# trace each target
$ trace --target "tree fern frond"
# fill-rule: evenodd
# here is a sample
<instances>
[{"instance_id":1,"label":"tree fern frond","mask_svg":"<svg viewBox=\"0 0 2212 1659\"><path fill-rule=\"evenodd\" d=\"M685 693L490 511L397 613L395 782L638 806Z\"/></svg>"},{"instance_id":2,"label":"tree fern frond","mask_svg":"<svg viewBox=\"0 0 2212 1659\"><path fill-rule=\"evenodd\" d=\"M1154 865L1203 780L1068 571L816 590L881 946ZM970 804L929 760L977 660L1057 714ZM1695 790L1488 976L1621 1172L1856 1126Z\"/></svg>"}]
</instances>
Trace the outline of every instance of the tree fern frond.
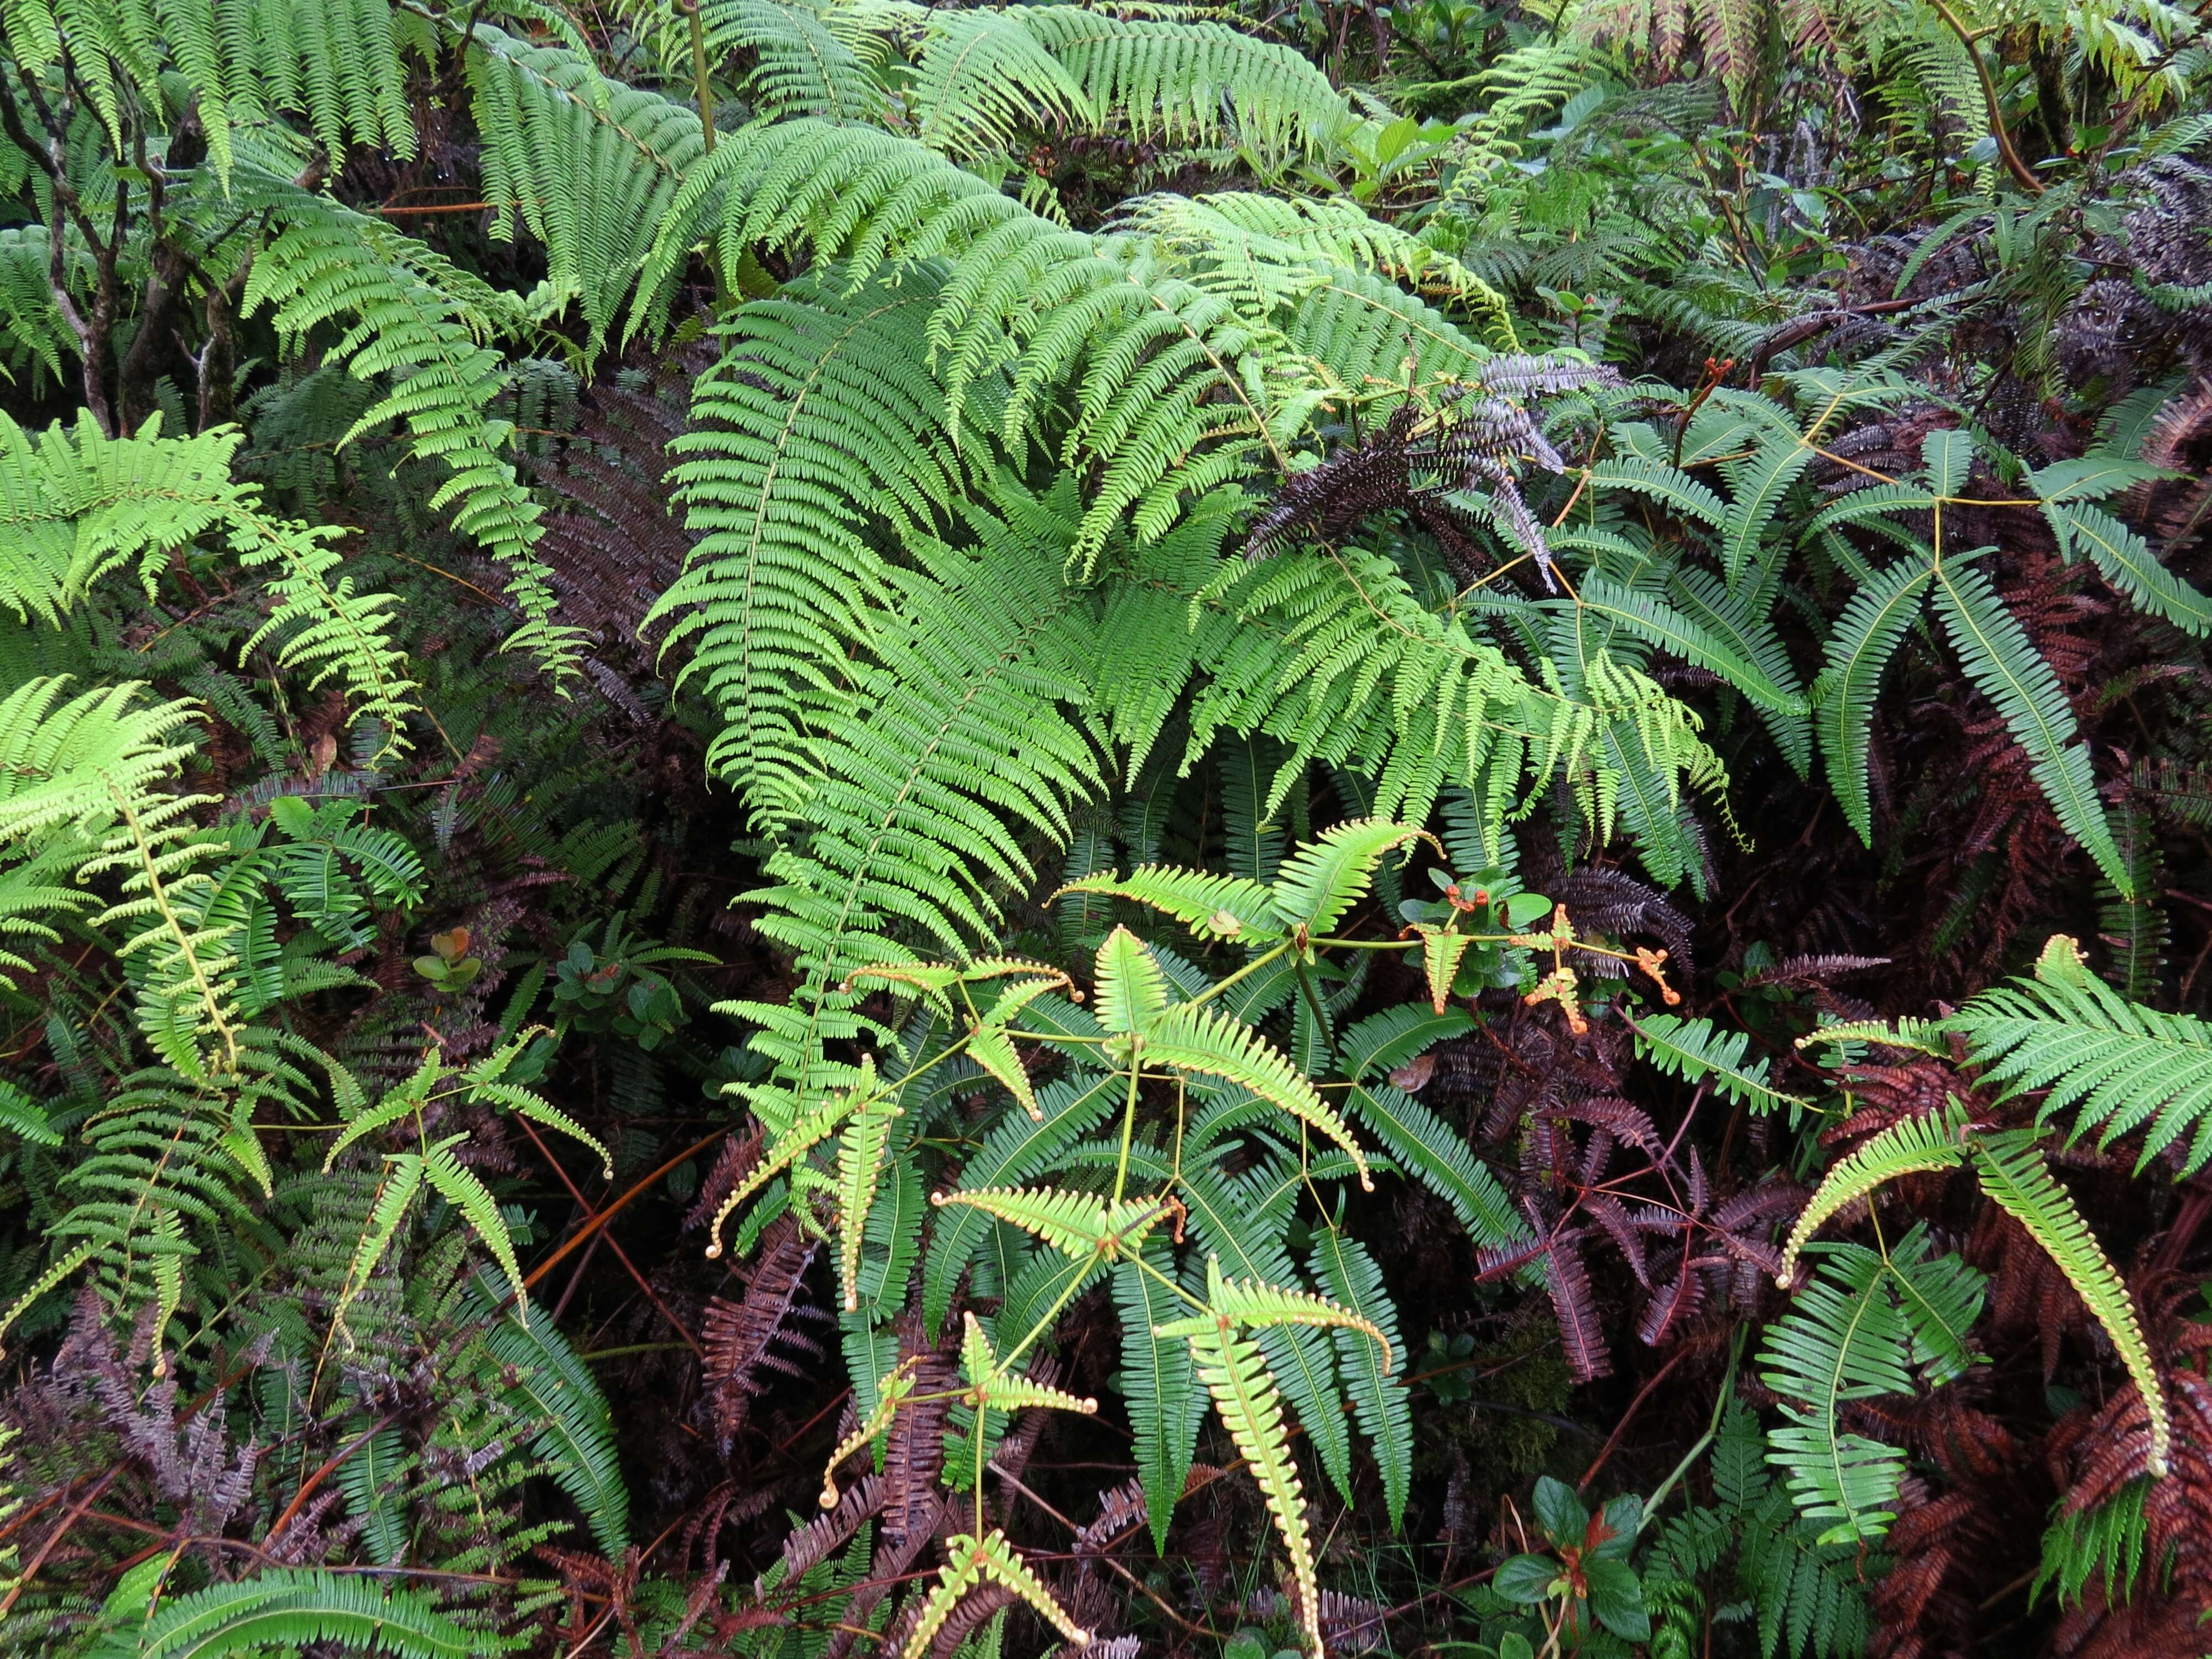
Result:
<instances>
[{"instance_id":1,"label":"tree fern frond","mask_svg":"<svg viewBox=\"0 0 2212 1659\"><path fill-rule=\"evenodd\" d=\"M623 307L675 191L706 148L697 112L660 94L605 78L588 58L568 47L528 44L473 17L461 37L477 129L483 137L483 189L495 210L491 234L499 240L512 237L518 219L544 247L552 287L576 295L589 331L587 350L595 353ZM766 0L754 0L759 11L778 10Z\"/></svg>"},{"instance_id":2,"label":"tree fern frond","mask_svg":"<svg viewBox=\"0 0 2212 1659\"><path fill-rule=\"evenodd\" d=\"M834 983L860 962L899 959L911 951L892 931L901 922L953 954L994 930L996 883L1019 889L1034 878L1024 834L1062 839L1069 833L1067 802L1089 796L1103 782L1103 755L1091 729L1067 712L1084 704L1091 607L1087 593L1062 578L1068 499L1063 490L1047 510L1003 493L1004 518L970 510L976 548L915 543L918 568L886 573L882 580L894 605L872 620L872 660L850 665L852 701L822 716L807 749L804 833L768 860L772 885L749 896L770 906L761 931L795 951L803 967L821 982Z\"/></svg>"},{"instance_id":3,"label":"tree fern frond","mask_svg":"<svg viewBox=\"0 0 2212 1659\"><path fill-rule=\"evenodd\" d=\"M246 314L266 307L281 337L291 343L328 324L343 328L331 354L358 380L390 375L390 392L365 412L347 439L390 419L403 424L413 453L447 469L447 477L428 500L433 512L452 507L455 530L475 538L510 572L509 596L524 621L507 645L537 654L557 678L572 670L577 635L552 619L554 598L547 574L534 552L542 514L500 452L512 436L511 425L489 413L507 382L506 365L480 338L492 326L513 326L516 317L491 318L482 309L495 291L468 284L427 249L373 220L240 164L234 187L242 204L265 208L282 228L256 255L240 302Z\"/></svg>"}]
</instances>

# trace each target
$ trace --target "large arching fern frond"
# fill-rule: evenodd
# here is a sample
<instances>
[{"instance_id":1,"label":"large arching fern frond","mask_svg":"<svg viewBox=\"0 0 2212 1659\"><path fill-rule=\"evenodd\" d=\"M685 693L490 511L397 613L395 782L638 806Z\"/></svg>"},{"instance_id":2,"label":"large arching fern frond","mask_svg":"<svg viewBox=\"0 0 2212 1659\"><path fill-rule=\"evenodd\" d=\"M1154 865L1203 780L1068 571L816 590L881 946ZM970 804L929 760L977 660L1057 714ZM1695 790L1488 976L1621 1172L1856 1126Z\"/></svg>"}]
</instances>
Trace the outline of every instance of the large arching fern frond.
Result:
<instances>
[{"instance_id":1,"label":"large arching fern frond","mask_svg":"<svg viewBox=\"0 0 2212 1659\"><path fill-rule=\"evenodd\" d=\"M533 553L542 513L501 452L512 438L512 423L490 413L509 379L505 361L484 340L522 323L514 301L461 276L422 245L273 175L252 175L241 166L234 182L238 193L267 210L282 228L255 258L241 303L247 313L267 305L280 335L293 343L325 326L340 329L331 352L358 380L389 376L390 392L364 413L348 438L389 420L401 422L411 452L448 470L446 480L428 498L433 511L452 508L454 529L477 540L510 574L509 597L523 620L507 647L536 653L557 679L574 671L577 631L553 621L554 597L546 572Z\"/></svg>"},{"instance_id":2,"label":"large arching fern frond","mask_svg":"<svg viewBox=\"0 0 2212 1659\"><path fill-rule=\"evenodd\" d=\"M1004 371L1012 373L1012 397L1003 404L1002 437L1018 453L1064 408L1066 424L1054 440L1064 464L1092 471L1097 479L1073 551L1087 566L1127 514L1146 538L1164 533L1194 495L1261 469L1282 471L1322 391L1284 350L1279 332L1150 257L1143 244L1065 231L914 140L801 119L726 135L679 190L640 281L640 320L650 315L696 240L713 239L725 270L735 270L755 246L807 248L818 263L841 262L849 287L864 285L886 261L950 258L953 264L929 327L929 342L955 417Z\"/></svg>"},{"instance_id":3,"label":"large arching fern frond","mask_svg":"<svg viewBox=\"0 0 2212 1659\"><path fill-rule=\"evenodd\" d=\"M381 147L399 156L412 156L416 141L407 94L403 28L389 0L170 0L156 6L143 0L20 0L4 9L5 36L11 53L27 73L40 76L67 59L111 135L123 132L119 100L125 91L154 111L165 108L164 71L179 76L206 135L209 155L221 172L232 166L234 127L276 113L300 114L330 156L342 156L349 142Z\"/></svg>"},{"instance_id":4,"label":"large arching fern frond","mask_svg":"<svg viewBox=\"0 0 2212 1659\"><path fill-rule=\"evenodd\" d=\"M1352 118L1347 100L1311 63L1291 47L1257 39L1219 23L1118 15L1076 5L1016 8L1024 24L1067 68L1096 110L1114 112L1138 138L1186 144L1240 141L1259 157L1273 161L1320 151Z\"/></svg>"},{"instance_id":5,"label":"large arching fern frond","mask_svg":"<svg viewBox=\"0 0 2212 1659\"><path fill-rule=\"evenodd\" d=\"M737 47L750 52L755 64L747 83L754 105L764 112L781 117L810 115L843 120L866 120L880 115L887 100L874 63L884 52L866 53L832 27L832 19L805 0L702 0L701 13L708 51L717 58Z\"/></svg>"},{"instance_id":6,"label":"large arching fern frond","mask_svg":"<svg viewBox=\"0 0 2212 1659\"><path fill-rule=\"evenodd\" d=\"M509 239L518 220L544 246L551 285L575 296L589 329L588 347L594 353L622 308L653 235L685 173L705 152L697 112L659 94L607 79L589 59L563 47L528 45L477 21L465 33L465 65L483 147L484 194L494 208L493 236Z\"/></svg>"}]
</instances>

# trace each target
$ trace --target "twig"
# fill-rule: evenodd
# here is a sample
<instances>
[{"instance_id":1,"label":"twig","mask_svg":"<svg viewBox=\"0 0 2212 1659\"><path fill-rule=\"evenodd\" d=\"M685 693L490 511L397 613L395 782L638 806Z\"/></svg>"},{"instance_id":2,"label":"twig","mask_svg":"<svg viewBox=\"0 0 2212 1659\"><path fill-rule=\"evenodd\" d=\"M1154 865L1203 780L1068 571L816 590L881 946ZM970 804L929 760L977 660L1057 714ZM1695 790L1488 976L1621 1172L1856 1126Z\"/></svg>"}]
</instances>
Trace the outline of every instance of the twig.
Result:
<instances>
[{"instance_id":1,"label":"twig","mask_svg":"<svg viewBox=\"0 0 2212 1659\"><path fill-rule=\"evenodd\" d=\"M1612 1433L1577 1485L1577 1492L1583 1492L1604 1466L1620 1443L1624 1433L1649 1395L1687 1356L1691 1350L1686 1344L1644 1385L1620 1418Z\"/></svg>"}]
</instances>

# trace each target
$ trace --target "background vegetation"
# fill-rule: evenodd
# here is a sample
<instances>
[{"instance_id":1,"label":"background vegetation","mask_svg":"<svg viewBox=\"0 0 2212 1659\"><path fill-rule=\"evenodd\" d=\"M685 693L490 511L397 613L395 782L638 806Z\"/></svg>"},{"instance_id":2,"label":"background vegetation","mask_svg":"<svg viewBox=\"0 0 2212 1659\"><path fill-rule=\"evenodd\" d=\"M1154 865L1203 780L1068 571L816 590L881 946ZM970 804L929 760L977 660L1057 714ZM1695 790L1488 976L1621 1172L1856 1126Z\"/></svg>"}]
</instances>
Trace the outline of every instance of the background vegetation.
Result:
<instances>
[{"instance_id":1,"label":"background vegetation","mask_svg":"<svg viewBox=\"0 0 2212 1659\"><path fill-rule=\"evenodd\" d=\"M2198 1654L2212 1607L2212 25L2169 0L1555 0L972 5L860 0L6 0L0 131L0 1649L30 1655L1735 1655Z\"/></svg>"}]
</instances>

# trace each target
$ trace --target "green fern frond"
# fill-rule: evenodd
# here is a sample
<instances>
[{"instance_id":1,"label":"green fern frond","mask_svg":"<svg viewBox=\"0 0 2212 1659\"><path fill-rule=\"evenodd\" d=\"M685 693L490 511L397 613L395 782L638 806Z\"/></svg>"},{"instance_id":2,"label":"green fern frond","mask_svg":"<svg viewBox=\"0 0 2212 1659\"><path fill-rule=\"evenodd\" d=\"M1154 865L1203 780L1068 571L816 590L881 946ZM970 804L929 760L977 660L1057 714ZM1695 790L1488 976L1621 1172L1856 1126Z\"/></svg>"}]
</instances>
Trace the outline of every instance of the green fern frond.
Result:
<instances>
[{"instance_id":1,"label":"green fern frond","mask_svg":"<svg viewBox=\"0 0 2212 1659\"><path fill-rule=\"evenodd\" d=\"M445 469L447 476L427 500L433 512L453 508L453 528L479 542L510 574L508 595L523 620L507 647L536 654L558 679L573 671L578 635L552 617L555 601L549 574L534 554L542 513L501 452L513 437L511 424L489 414L508 381L506 363L483 340L521 321L514 302L489 288L470 283L426 248L374 220L241 164L234 184L241 204L263 208L282 228L258 252L240 301L246 315L266 307L280 337L292 344L326 325L343 329L331 352L358 380L389 376L390 390L362 416L345 441L390 419L402 423L413 453Z\"/></svg>"},{"instance_id":2,"label":"green fern frond","mask_svg":"<svg viewBox=\"0 0 2212 1659\"><path fill-rule=\"evenodd\" d=\"M374 1578L313 1569L270 1568L243 1580L211 1586L161 1605L145 1618L111 1635L97 1650L101 1659L185 1659L189 1656L326 1644L348 1650L388 1654L395 1659L474 1659L514 1650L520 1641L463 1626L440 1611L427 1596L407 1589L389 1589Z\"/></svg>"},{"instance_id":3,"label":"green fern frond","mask_svg":"<svg viewBox=\"0 0 2212 1659\"><path fill-rule=\"evenodd\" d=\"M1963 1134L1966 1120L1964 1109L1954 1100L1939 1112L1904 1119L1885 1129L1829 1170L1793 1227L1775 1277L1785 1290L1794 1278L1797 1257L1814 1231L1828 1218L1887 1182L1905 1174L1956 1167L1966 1158Z\"/></svg>"},{"instance_id":4,"label":"green fern frond","mask_svg":"<svg viewBox=\"0 0 2212 1659\"><path fill-rule=\"evenodd\" d=\"M1103 941L1095 957L1093 1011L1103 1029L1118 1036L1127 1037L1145 1032L1169 1004L1170 992L1165 973L1157 955L1125 927L1117 927Z\"/></svg>"},{"instance_id":5,"label":"green fern frond","mask_svg":"<svg viewBox=\"0 0 2212 1659\"><path fill-rule=\"evenodd\" d=\"M1379 1328L1359 1315L1325 1297L1252 1279L1240 1281L1223 1277L1218 1255L1208 1256L1206 1310L1158 1327L1156 1335L1187 1338L1205 1328L1218 1328L1223 1320L1253 1330L1288 1325L1355 1332L1378 1346L1385 1373L1393 1369L1392 1346Z\"/></svg>"},{"instance_id":6,"label":"green fern frond","mask_svg":"<svg viewBox=\"0 0 2212 1659\"><path fill-rule=\"evenodd\" d=\"M994 1529L981 1540L963 1534L946 1539L945 1563L899 1658L926 1652L962 1600L981 1582L988 1580L1011 1590L1076 1647L1089 1644L1091 1634L1078 1625L1017 1553L1000 1530Z\"/></svg>"},{"instance_id":7,"label":"green fern frond","mask_svg":"<svg viewBox=\"0 0 2212 1659\"><path fill-rule=\"evenodd\" d=\"M518 220L544 247L551 287L577 297L588 331L587 353L595 354L622 310L669 204L689 168L706 152L698 115L687 106L603 76L590 58L568 47L531 44L473 18L454 36L465 41L465 65L483 147L483 190L495 211L491 234L497 240L512 238ZM760 12L779 10L766 0L756 0Z\"/></svg>"},{"instance_id":8,"label":"green fern frond","mask_svg":"<svg viewBox=\"0 0 2212 1659\"><path fill-rule=\"evenodd\" d=\"M887 1152L891 1125L902 1113L893 1102L886 1098L860 1103L845 1124L837 1154L837 1212L838 1267L846 1311L856 1311L860 1303L860 1267L866 1223L873 1206Z\"/></svg>"},{"instance_id":9,"label":"green fern frond","mask_svg":"<svg viewBox=\"0 0 2212 1659\"><path fill-rule=\"evenodd\" d=\"M1787 1107L1794 1116L1810 1103L1772 1087L1766 1060L1746 1060L1751 1040L1748 1032L1721 1030L1708 1019L1686 1019L1669 1014L1655 1013L1626 1022L1634 1033L1638 1056L1666 1073L1694 1082L1709 1082L1717 1093L1762 1114Z\"/></svg>"},{"instance_id":10,"label":"green fern frond","mask_svg":"<svg viewBox=\"0 0 2212 1659\"><path fill-rule=\"evenodd\" d=\"M2124 896L2133 896L2134 875L2119 853L2102 802L2098 794L2087 748L2080 742L2071 708L2058 678L1980 570L1955 563L1936 570L1935 604L1970 678L1994 703L2029 759L2033 775L2059 821Z\"/></svg>"},{"instance_id":11,"label":"green fern frond","mask_svg":"<svg viewBox=\"0 0 2212 1659\"><path fill-rule=\"evenodd\" d=\"M1066 895L1084 894L1122 898L1139 902L1173 917L1202 939L1270 941L1280 933L1274 914L1274 896L1267 885L1242 877L1151 864L1133 871L1126 879L1115 875L1090 878L1065 885L1052 895L1049 903Z\"/></svg>"},{"instance_id":12,"label":"green fern frond","mask_svg":"<svg viewBox=\"0 0 2212 1659\"><path fill-rule=\"evenodd\" d=\"M1869 748L1875 701L1883 672L1918 613L1933 571L1908 559L1887 566L1852 595L1825 649L1826 685L1818 720L1830 779L1846 817L1865 843L1872 845L1873 828L1868 781Z\"/></svg>"},{"instance_id":13,"label":"green fern frond","mask_svg":"<svg viewBox=\"0 0 2212 1659\"><path fill-rule=\"evenodd\" d=\"M2172 1431L2170 1415L2156 1368L2134 1304L2112 1263L2090 1232L2068 1193L2051 1174L2035 1131L2012 1131L1974 1136L1970 1146L1984 1193L2022 1225L2052 1260L2109 1336L2143 1402L2149 1423L2148 1470L2155 1478L2166 1474Z\"/></svg>"},{"instance_id":14,"label":"green fern frond","mask_svg":"<svg viewBox=\"0 0 2212 1659\"><path fill-rule=\"evenodd\" d=\"M1285 864L1273 885L1273 908L1285 927L1304 935L1325 935L1369 889L1376 866L1386 852L1424 836L1418 827L1376 818L1352 821L1330 827L1317 841L1299 848Z\"/></svg>"},{"instance_id":15,"label":"green fern frond","mask_svg":"<svg viewBox=\"0 0 2212 1659\"><path fill-rule=\"evenodd\" d=\"M1764 1379L1780 1398L1786 1425L1770 1431L1768 1462L1784 1469L1799 1510L1810 1519L1832 1522L1819 1539L1824 1544L1878 1537L1890 1521L1905 1465L1901 1450L1839 1428L1838 1412L1849 1401L1912 1393L1911 1331L1892 1291L1890 1263L1882 1255L1855 1245L1814 1245L1824 1259L1813 1279L1796 1297L1787 1316L1768 1326L1759 1358Z\"/></svg>"},{"instance_id":16,"label":"green fern frond","mask_svg":"<svg viewBox=\"0 0 2212 1659\"><path fill-rule=\"evenodd\" d=\"M1068 492L1038 504L1006 488L1000 495L1000 515L969 509L975 549L927 541L909 544L918 567L883 573L885 608L870 619L872 660L845 665L850 693L819 714L803 745L805 796L767 791L769 810L794 815L799 835L768 860L770 885L747 896L769 906L761 932L792 949L816 983L833 984L861 963L899 960L913 953L898 932L913 929L952 955L994 931L997 886L1021 890L1035 878L1025 836L1067 836L1069 801L1089 797L1103 783L1103 754L1091 730L1069 711L1084 704L1091 610L1088 593L1064 579ZM818 568L818 546L793 550ZM816 672L799 659L793 674Z\"/></svg>"},{"instance_id":17,"label":"green fern frond","mask_svg":"<svg viewBox=\"0 0 2212 1659\"><path fill-rule=\"evenodd\" d=\"M1054 1249L1071 1257L1109 1260L1134 1255L1145 1236L1170 1211L1157 1200L1133 1200L1115 1203L1099 1195L1054 1188L966 1189L932 1194L933 1206L970 1206L1032 1234Z\"/></svg>"},{"instance_id":18,"label":"green fern frond","mask_svg":"<svg viewBox=\"0 0 2212 1659\"><path fill-rule=\"evenodd\" d=\"M1113 1270L1113 1296L1120 1316L1121 1335L1121 1385L1135 1441L1133 1453L1146 1496L1151 1529L1158 1547L1164 1547L1192 1464L1206 1397L1198 1384L1190 1347L1185 1341L1158 1338L1154 1333L1182 1309L1172 1287L1173 1256L1157 1237L1146 1242L1144 1267L1133 1260L1117 1263Z\"/></svg>"},{"instance_id":19,"label":"green fern frond","mask_svg":"<svg viewBox=\"0 0 2212 1659\"><path fill-rule=\"evenodd\" d=\"M1341 1148L1352 1161L1363 1188L1371 1191L1372 1182L1364 1155L1342 1117L1323 1100L1308 1079L1291 1061L1232 1015L1189 1002L1170 1006L1141 1030L1141 1063L1216 1077L1237 1085L1294 1117Z\"/></svg>"},{"instance_id":20,"label":"green fern frond","mask_svg":"<svg viewBox=\"0 0 2212 1659\"><path fill-rule=\"evenodd\" d=\"M1257 1484L1288 1555L1298 1605L1297 1611L1310 1652L1323 1651L1318 1627L1318 1588L1302 1482L1291 1458L1279 1392L1258 1346L1249 1340L1204 1320L1188 1337L1199 1378L1212 1396L1218 1415Z\"/></svg>"},{"instance_id":21,"label":"green fern frond","mask_svg":"<svg viewBox=\"0 0 2212 1659\"><path fill-rule=\"evenodd\" d=\"M2100 1129L2100 1146L2142 1129L2146 1139L2138 1170L2194 1130L2186 1151L2179 1154L2180 1175L2193 1174L2212 1158L2212 1025L2189 1015L2163 1013L2121 997L2081 966L2071 940L2058 934L2045 946L2032 977L2017 979L1974 997L1943 1025L1964 1036L1987 1079L2009 1095L2047 1089L2038 1115L2044 1121L2071 1112L2069 1140Z\"/></svg>"},{"instance_id":22,"label":"green fern frond","mask_svg":"<svg viewBox=\"0 0 2212 1659\"><path fill-rule=\"evenodd\" d=\"M618 1559L630 1541L629 1489L623 1479L609 1401L587 1365L550 1318L524 1319L519 1296L513 1314L502 1311L508 1286L491 1269L469 1280L472 1300L486 1323L483 1338L497 1365L498 1389L530 1435L530 1450L580 1511L599 1551L611 1559Z\"/></svg>"},{"instance_id":23,"label":"green fern frond","mask_svg":"<svg viewBox=\"0 0 2212 1659\"><path fill-rule=\"evenodd\" d=\"M1465 1138L1415 1099L1386 1083L1351 1089L1348 1108L1371 1131L1390 1157L1413 1177L1446 1201L1478 1249L1505 1254L1530 1247L1534 1242L1526 1222L1494 1174L1468 1149Z\"/></svg>"},{"instance_id":24,"label":"green fern frond","mask_svg":"<svg viewBox=\"0 0 2212 1659\"><path fill-rule=\"evenodd\" d=\"M804 0L708 0L701 9L710 58L720 59L734 48L750 52L754 65L746 82L751 102L763 112L779 117L810 115L856 122L878 118L887 101L874 59L884 54L862 50L838 27L844 8L832 9L829 15Z\"/></svg>"},{"instance_id":25,"label":"green fern frond","mask_svg":"<svg viewBox=\"0 0 2212 1659\"><path fill-rule=\"evenodd\" d=\"M1266 163L1279 165L1293 155L1319 154L1351 118L1347 102L1326 76L1295 50L1216 22L1118 15L1085 7L1042 5L1018 9L1024 25L1063 65L1096 111L1111 111L1135 138L1183 145L1240 142Z\"/></svg>"},{"instance_id":26,"label":"green fern frond","mask_svg":"<svg viewBox=\"0 0 2212 1659\"><path fill-rule=\"evenodd\" d=\"M1026 1378L1001 1375L999 1358L973 1313L964 1315L962 1359L963 1370L970 1386L969 1406L1003 1413L1033 1408L1062 1410L1085 1415L1096 1414L1099 1402L1094 1398L1080 1396Z\"/></svg>"}]
</instances>

